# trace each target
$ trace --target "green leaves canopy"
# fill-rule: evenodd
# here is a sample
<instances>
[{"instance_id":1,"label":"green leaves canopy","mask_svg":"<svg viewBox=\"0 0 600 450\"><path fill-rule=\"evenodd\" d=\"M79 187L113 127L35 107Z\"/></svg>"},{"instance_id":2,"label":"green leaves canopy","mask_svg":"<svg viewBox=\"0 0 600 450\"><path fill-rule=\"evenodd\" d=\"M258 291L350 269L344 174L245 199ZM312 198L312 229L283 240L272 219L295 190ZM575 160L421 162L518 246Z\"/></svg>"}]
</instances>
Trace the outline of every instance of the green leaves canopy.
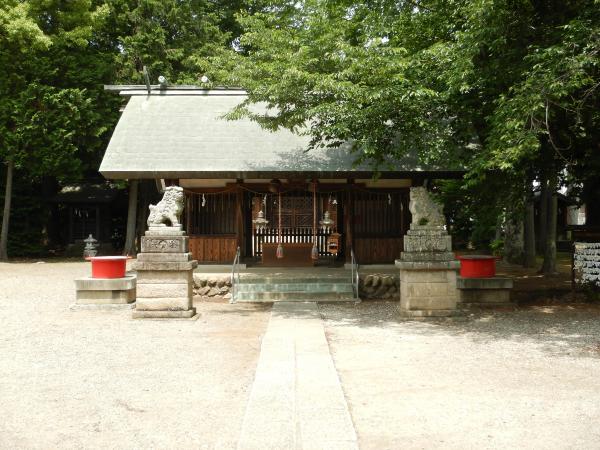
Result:
<instances>
[{"instance_id":1,"label":"green leaves canopy","mask_svg":"<svg viewBox=\"0 0 600 450\"><path fill-rule=\"evenodd\" d=\"M549 1L506 0L431 0L358 2L313 0L298 2L278 2L256 14L239 17L244 30L237 53L213 60L213 77L249 89L249 102L264 101L281 111L276 117L254 117L247 107L235 112L253 117L267 127L298 129L308 122L313 142L354 140L360 156L380 165L389 156L417 149L424 161L459 162L471 170L473 175L483 177L491 170L501 170L518 178L543 163L557 168L569 165L569 170L582 163L581 154L597 151L598 56L599 4L593 0Z\"/></svg>"}]
</instances>

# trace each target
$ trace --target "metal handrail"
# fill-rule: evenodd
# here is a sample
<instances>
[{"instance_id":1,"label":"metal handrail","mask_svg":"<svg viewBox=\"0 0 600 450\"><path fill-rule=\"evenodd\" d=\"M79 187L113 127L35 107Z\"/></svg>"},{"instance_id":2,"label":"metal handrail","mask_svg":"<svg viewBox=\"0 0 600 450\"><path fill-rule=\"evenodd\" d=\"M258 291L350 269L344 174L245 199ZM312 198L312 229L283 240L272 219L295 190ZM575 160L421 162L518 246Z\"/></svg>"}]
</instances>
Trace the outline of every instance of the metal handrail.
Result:
<instances>
[{"instance_id":1,"label":"metal handrail","mask_svg":"<svg viewBox=\"0 0 600 450\"><path fill-rule=\"evenodd\" d=\"M355 256L353 249L351 248L350 253L351 251L351 281L353 289L354 296L356 301L360 301L359 294L359 275L358 270L359 268Z\"/></svg>"},{"instance_id":2,"label":"metal handrail","mask_svg":"<svg viewBox=\"0 0 600 450\"><path fill-rule=\"evenodd\" d=\"M229 303L235 303L237 294L237 285L239 284L240 276L239 268L240 256L241 253L239 245L232 265L231 276L231 298Z\"/></svg>"}]
</instances>

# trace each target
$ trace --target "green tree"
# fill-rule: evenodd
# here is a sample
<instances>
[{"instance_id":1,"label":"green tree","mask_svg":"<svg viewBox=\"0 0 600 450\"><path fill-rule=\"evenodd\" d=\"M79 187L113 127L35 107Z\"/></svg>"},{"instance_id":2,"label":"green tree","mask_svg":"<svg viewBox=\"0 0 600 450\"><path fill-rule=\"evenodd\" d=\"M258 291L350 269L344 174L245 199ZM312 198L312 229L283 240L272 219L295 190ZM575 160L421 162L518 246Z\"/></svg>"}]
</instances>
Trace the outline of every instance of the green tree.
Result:
<instances>
[{"instance_id":1,"label":"green tree","mask_svg":"<svg viewBox=\"0 0 600 450\"><path fill-rule=\"evenodd\" d=\"M321 142L354 141L357 159L369 159L377 168L385 165L389 158L417 150L423 162L452 162L464 165L469 172L463 185L474 194L485 184L500 186L495 203L498 214L505 214L519 197L521 206L535 179L547 186L553 197L560 182L578 183L590 176L590 168L598 165L598 64L600 9L595 0L423 0L359 2L312 0L301 2L279 2L260 12L239 18L243 27L239 51L214 60L212 78L247 88L250 100L230 116L248 115L267 127L300 130L307 124L315 146ZM261 100L280 111L276 116L260 117L253 115L247 105ZM543 271L552 273L555 251L548 245Z\"/></svg>"},{"instance_id":2,"label":"green tree","mask_svg":"<svg viewBox=\"0 0 600 450\"><path fill-rule=\"evenodd\" d=\"M8 259L7 246L12 194L13 172L15 168L21 168L26 177L33 179L46 175L65 177L82 172L81 152L88 150L87 144L102 134L105 128L98 118L99 114L94 103L82 86L68 87L70 74L76 73L75 66L80 62L70 58L70 52L87 47L94 24L101 19L103 8L93 8L90 1L80 0L69 2L33 0L28 2L16 1L6 1L0 9L0 122L0 157L7 165L2 232L0 236L0 259ZM54 60L61 53L71 64L56 64Z\"/></svg>"}]
</instances>

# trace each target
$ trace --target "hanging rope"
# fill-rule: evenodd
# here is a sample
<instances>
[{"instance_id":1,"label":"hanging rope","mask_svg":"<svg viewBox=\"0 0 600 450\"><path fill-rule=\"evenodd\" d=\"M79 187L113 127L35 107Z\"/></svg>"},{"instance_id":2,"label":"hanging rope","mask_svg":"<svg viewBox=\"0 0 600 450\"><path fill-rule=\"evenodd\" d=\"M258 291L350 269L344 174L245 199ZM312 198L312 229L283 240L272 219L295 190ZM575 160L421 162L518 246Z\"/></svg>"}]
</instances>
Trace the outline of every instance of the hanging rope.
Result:
<instances>
[{"instance_id":1,"label":"hanging rope","mask_svg":"<svg viewBox=\"0 0 600 450\"><path fill-rule=\"evenodd\" d=\"M318 259L319 255L317 244L317 227L316 229L317 223L317 215L316 196L317 184L316 179L313 183L313 247L311 251L311 257L314 261Z\"/></svg>"},{"instance_id":2,"label":"hanging rope","mask_svg":"<svg viewBox=\"0 0 600 450\"><path fill-rule=\"evenodd\" d=\"M278 245L276 251L276 258L281 259L284 257L283 248L281 241L282 233L281 210L281 190L278 194Z\"/></svg>"}]
</instances>

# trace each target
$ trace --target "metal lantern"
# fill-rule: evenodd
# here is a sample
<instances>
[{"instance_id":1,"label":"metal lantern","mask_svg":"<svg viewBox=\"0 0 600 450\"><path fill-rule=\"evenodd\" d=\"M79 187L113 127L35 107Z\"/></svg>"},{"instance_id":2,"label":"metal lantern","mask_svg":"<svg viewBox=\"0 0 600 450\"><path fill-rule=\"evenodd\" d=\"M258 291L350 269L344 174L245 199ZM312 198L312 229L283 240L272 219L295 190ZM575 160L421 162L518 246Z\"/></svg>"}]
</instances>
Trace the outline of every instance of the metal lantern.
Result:
<instances>
[{"instance_id":1,"label":"metal lantern","mask_svg":"<svg viewBox=\"0 0 600 450\"><path fill-rule=\"evenodd\" d=\"M329 211L325 211L323 218L319 223L320 226L323 231L324 232L328 232L335 224L335 222L331 219Z\"/></svg>"},{"instance_id":2,"label":"metal lantern","mask_svg":"<svg viewBox=\"0 0 600 450\"><path fill-rule=\"evenodd\" d=\"M268 225L269 221L264 218L264 214L262 210L260 210L257 215L257 218L252 221L254 224L256 229L261 230L265 228Z\"/></svg>"}]
</instances>

